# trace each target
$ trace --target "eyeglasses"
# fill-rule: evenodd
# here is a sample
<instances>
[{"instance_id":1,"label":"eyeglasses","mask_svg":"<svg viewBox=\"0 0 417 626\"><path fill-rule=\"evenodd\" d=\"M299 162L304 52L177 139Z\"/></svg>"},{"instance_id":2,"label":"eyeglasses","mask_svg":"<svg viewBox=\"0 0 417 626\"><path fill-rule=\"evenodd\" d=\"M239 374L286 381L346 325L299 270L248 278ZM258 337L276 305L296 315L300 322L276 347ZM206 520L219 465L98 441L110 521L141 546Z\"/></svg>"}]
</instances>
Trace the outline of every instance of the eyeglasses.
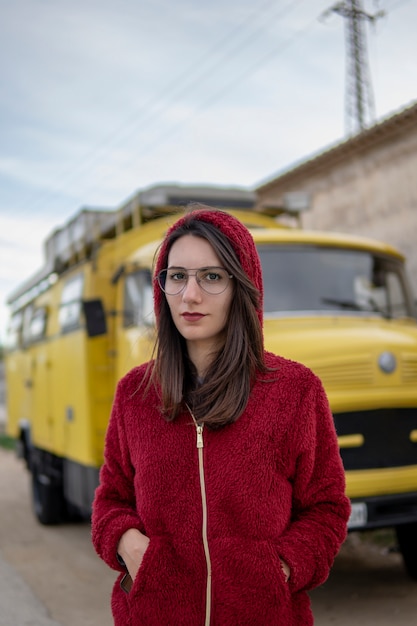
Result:
<instances>
[{"instance_id":1,"label":"eyeglasses","mask_svg":"<svg viewBox=\"0 0 417 626\"><path fill-rule=\"evenodd\" d=\"M224 269L219 267L210 267L194 269L194 273L184 268L172 267L159 272L157 279L160 287L165 294L170 295L178 295L184 290L188 282L190 276L194 276L200 288L210 295L218 295L224 292L228 288L229 280L234 277Z\"/></svg>"}]
</instances>

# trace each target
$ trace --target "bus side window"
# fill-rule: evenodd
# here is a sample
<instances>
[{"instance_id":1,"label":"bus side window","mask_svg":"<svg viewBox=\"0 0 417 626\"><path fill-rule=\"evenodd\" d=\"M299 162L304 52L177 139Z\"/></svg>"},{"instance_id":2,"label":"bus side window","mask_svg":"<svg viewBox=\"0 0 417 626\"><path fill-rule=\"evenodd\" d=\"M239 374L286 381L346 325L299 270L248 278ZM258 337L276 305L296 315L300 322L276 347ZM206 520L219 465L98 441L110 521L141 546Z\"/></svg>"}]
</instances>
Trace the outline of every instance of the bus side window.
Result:
<instances>
[{"instance_id":1,"label":"bus side window","mask_svg":"<svg viewBox=\"0 0 417 626\"><path fill-rule=\"evenodd\" d=\"M22 347L23 313L20 311L12 315L7 331L6 342L6 346L8 350L14 350L18 349Z\"/></svg>"},{"instance_id":2,"label":"bus side window","mask_svg":"<svg viewBox=\"0 0 417 626\"><path fill-rule=\"evenodd\" d=\"M83 274L78 274L67 281L62 290L61 299L58 318L61 331L64 333L80 328L81 324L82 299L83 285L84 279Z\"/></svg>"},{"instance_id":3,"label":"bus side window","mask_svg":"<svg viewBox=\"0 0 417 626\"><path fill-rule=\"evenodd\" d=\"M46 334L47 322L47 309L44 307L40 307L42 308L35 309L29 323L29 341L34 342L38 341L44 338Z\"/></svg>"},{"instance_id":4,"label":"bus side window","mask_svg":"<svg viewBox=\"0 0 417 626\"><path fill-rule=\"evenodd\" d=\"M404 290L401 284L398 274L388 271L386 277L386 282L390 308L392 312L392 316L395 318L400 318L407 317L408 313L405 300L404 299Z\"/></svg>"},{"instance_id":5,"label":"bus side window","mask_svg":"<svg viewBox=\"0 0 417 626\"><path fill-rule=\"evenodd\" d=\"M124 328L136 326L152 326L154 322L153 303L153 298L150 270L139 270L126 276L124 284L123 321Z\"/></svg>"},{"instance_id":6,"label":"bus side window","mask_svg":"<svg viewBox=\"0 0 417 626\"><path fill-rule=\"evenodd\" d=\"M22 343L23 347L27 347L31 342L30 330L30 326L33 315L34 308L32 304L25 308L23 312L22 335Z\"/></svg>"}]
</instances>

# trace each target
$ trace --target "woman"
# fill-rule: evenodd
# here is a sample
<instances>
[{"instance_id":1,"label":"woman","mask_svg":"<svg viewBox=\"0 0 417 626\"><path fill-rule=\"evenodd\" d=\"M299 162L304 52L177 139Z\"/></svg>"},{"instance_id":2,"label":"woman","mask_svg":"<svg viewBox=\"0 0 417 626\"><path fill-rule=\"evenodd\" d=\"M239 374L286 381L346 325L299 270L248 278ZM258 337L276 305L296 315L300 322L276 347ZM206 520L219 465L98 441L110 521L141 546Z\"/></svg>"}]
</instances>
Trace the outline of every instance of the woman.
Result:
<instances>
[{"instance_id":1,"label":"woman","mask_svg":"<svg viewBox=\"0 0 417 626\"><path fill-rule=\"evenodd\" d=\"M93 508L92 537L97 552L109 566L121 572L113 591L112 608L115 626L277 626L307 626L314 624L307 591L324 582L345 535L350 506L344 491L344 475L331 414L321 383L307 367L264 351L262 329L262 276L259 258L250 232L231 215L202 206L179 219L169 230L158 254L154 282L154 300L157 323L156 359L129 372L118 385L106 439L105 458Z\"/></svg>"}]
</instances>

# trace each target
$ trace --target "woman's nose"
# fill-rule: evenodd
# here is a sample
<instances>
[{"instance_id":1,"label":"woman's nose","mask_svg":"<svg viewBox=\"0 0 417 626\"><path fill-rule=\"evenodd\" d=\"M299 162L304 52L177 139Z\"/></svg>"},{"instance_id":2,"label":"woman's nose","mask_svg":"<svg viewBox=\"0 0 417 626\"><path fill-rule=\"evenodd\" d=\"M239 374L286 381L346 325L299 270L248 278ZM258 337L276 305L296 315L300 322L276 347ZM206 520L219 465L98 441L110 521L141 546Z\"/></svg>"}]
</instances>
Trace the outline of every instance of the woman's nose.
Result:
<instances>
[{"instance_id":1,"label":"woman's nose","mask_svg":"<svg viewBox=\"0 0 417 626\"><path fill-rule=\"evenodd\" d=\"M188 276L188 280L182 293L183 299L185 302L190 301L200 301L202 296L200 287L198 283L194 274Z\"/></svg>"}]
</instances>

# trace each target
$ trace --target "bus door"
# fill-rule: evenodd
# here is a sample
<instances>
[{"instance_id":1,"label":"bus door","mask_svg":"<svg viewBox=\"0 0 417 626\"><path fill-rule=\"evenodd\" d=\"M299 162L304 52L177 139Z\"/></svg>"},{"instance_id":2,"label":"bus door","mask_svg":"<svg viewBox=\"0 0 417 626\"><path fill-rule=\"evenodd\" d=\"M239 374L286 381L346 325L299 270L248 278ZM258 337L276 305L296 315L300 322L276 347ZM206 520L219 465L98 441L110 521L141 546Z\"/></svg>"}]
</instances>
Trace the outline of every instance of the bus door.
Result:
<instances>
[{"instance_id":1,"label":"bus door","mask_svg":"<svg viewBox=\"0 0 417 626\"><path fill-rule=\"evenodd\" d=\"M48 317L48 310L46 306L33 306L31 310L31 314L27 324L26 337L30 371L26 380L27 389L26 400L31 416L31 433L38 447L47 450L53 449L54 441L54 431L51 410L51 364L50 345L46 337L46 333Z\"/></svg>"}]
</instances>

